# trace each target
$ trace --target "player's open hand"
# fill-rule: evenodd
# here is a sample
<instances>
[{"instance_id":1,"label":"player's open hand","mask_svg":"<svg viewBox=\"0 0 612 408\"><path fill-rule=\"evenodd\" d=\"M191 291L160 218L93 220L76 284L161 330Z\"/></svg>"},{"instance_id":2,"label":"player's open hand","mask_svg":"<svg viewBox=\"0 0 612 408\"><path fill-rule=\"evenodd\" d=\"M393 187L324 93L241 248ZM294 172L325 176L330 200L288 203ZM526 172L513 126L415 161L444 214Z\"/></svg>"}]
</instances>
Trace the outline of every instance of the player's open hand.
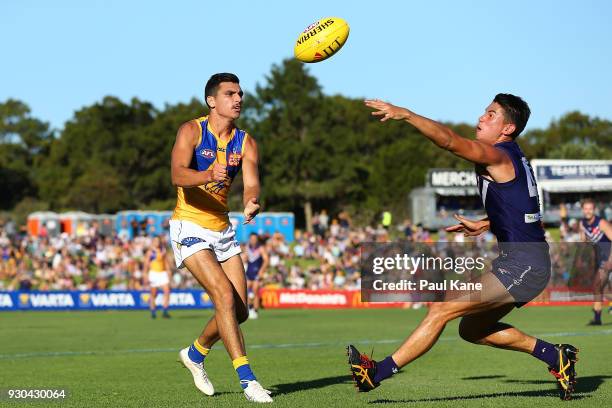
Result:
<instances>
[{"instance_id":1,"label":"player's open hand","mask_svg":"<svg viewBox=\"0 0 612 408\"><path fill-rule=\"evenodd\" d=\"M227 166L221 164L217 162L215 162L212 169L212 181L221 182L226 180L228 176L227 171Z\"/></svg>"},{"instance_id":2,"label":"player's open hand","mask_svg":"<svg viewBox=\"0 0 612 408\"><path fill-rule=\"evenodd\" d=\"M461 223L445 228L446 232L454 232L459 233L463 232L465 236L477 236L483 233L488 230L490 224L488 220L470 220L455 213L454 218L458 220Z\"/></svg>"},{"instance_id":3,"label":"player's open hand","mask_svg":"<svg viewBox=\"0 0 612 408\"><path fill-rule=\"evenodd\" d=\"M364 102L366 106L374 110L371 114L374 116L380 117L382 122L386 121L390 119L397 120L401 120L409 118L410 114L408 110L377 99L366 99Z\"/></svg>"},{"instance_id":4,"label":"player's open hand","mask_svg":"<svg viewBox=\"0 0 612 408\"><path fill-rule=\"evenodd\" d=\"M257 198L251 198L247 203L245 206L244 213L245 219L244 224L248 224L259 212L261 207L259 203Z\"/></svg>"}]
</instances>

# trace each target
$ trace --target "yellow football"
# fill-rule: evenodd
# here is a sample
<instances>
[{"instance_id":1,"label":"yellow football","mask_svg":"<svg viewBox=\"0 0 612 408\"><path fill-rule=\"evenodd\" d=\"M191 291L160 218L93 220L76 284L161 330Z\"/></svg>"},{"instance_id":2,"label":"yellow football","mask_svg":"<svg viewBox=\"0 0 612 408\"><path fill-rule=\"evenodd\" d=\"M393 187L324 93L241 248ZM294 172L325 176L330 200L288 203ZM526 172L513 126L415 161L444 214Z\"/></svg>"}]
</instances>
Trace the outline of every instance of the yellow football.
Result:
<instances>
[{"instance_id":1,"label":"yellow football","mask_svg":"<svg viewBox=\"0 0 612 408\"><path fill-rule=\"evenodd\" d=\"M295 57L300 61L309 63L322 61L332 56L343 46L347 39L349 34L349 26L346 21L341 18L335 17L327 17L319 20L308 26L299 36L296 42L294 50Z\"/></svg>"}]
</instances>

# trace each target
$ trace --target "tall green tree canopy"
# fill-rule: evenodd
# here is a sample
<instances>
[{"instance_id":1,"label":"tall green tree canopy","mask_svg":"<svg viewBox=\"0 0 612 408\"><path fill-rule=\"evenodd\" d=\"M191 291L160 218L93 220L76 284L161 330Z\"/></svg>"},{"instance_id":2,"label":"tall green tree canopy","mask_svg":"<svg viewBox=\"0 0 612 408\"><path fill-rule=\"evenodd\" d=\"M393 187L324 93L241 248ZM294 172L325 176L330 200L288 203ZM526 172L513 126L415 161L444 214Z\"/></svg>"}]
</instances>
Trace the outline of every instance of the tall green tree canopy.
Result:
<instances>
[{"instance_id":1,"label":"tall green tree canopy","mask_svg":"<svg viewBox=\"0 0 612 408\"><path fill-rule=\"evenodd\" d=\"M338 95L326 95L315 77L310 74L305 65L291 58L274 65L254 93L245 96L243 116L238 123L258 140L264 209L294 211L301 224L314 211L324 208L333 213L345 208L371 216L383 210L401 211L405 209L410 190L424 184L427 169L437 167L468 168L469 164L436 147L409 125L397 122L379 123L365 107L362 100ZM178 128L182 123L207 113L202 101L197 100L156 108L149 102L135 98L127 102L108 95L100 101L77 111L61 130L53 132L46 123L32 116L29 107L23 102L11 99L0 103L0 181L3 191L0 200L0 210L36 208L60 211L74 209L95 212L109 212L138 208L171 209L175 200L175 190L170 181L170 154ZM553 121L547 129L534 129L519 137L518 142L529 158L608 159L612 156L612 122L579 112L570 112ZM230 196L231 209L242 209L239 177ZM473 124L449 124L460 135L473 138Z\"/></svg>"}]
</instances>

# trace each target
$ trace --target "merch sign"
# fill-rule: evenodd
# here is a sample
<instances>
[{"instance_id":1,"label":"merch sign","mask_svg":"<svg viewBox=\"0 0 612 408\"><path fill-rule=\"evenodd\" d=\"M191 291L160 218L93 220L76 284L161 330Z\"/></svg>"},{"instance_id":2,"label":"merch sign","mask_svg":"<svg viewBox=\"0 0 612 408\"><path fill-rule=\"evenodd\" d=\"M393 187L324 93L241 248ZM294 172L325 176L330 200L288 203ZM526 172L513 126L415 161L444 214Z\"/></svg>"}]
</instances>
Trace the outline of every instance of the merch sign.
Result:
<instances>
[{"instance_id":1,"label":"merch sign","mask_svg":"<svg viewBox=\"0 0 612 408\"><path fill-rule=\"evenodd\" d=\"M9 292L0 292L0 311L19 310L96 310L119 309L127 310L132 309L148 309L150 300L150 292L138 291L58 291L40 292L13 291ZM180 309L213 308L213 305L208 295L203 290L176 290L171 292L169 302L171 308ZM162 305L163 293L158 293L155 300L156 304Z\"/></svg>"},{"instance_id":2,"label":"merch sign","mask_svg":"<svg viewBox=\"0 0 612 408\"><path fill-rule=\"evenodd\" d=\"M612 178L612 164L564 164L566 165L561 164L557 165L541 165L537 166L537 176L538 180L552 180L575 179L599 179Z\"/></svg>"},{"instance_id":3,"label":"merch sign","mask_svg":"<svg viewBox=\"0 0 612 408\"><path fill-rule=\"evenodd\" d=\"M428 173L428 185L435 188L439 187L443 188L456 187L462 188L469 187L476 187L477 183L476 175L474 170L464 170L442 169L430 169Z\"/></svg>"}]
</instances>

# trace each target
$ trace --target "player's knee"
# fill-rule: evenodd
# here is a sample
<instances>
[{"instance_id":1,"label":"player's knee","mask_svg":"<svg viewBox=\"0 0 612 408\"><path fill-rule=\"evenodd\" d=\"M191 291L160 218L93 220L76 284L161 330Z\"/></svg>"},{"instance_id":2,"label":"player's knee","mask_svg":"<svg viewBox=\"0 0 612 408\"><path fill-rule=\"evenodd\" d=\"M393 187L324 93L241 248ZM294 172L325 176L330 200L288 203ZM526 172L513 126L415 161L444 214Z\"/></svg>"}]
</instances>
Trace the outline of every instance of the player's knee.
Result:
<instances>
[{"instance_id":1,"label":"player's knee","mask_svg":"<svg viewBox=\"0 0 612 408\"><path fill-rule=\"evenodd\" d=\"M214 303L217 311L232 311L232 313L235 308L235 301L233 293L231 289L227 290L217 290L213 296L211 296Z\"/></svg>"},{"instance_id":2,"label":"player's knee","mask_svg":"<svg viewBox=\"0 0 612 408\"><path fill-rule=\"evenodd\" d=\"M451 320L451 316L449 308L446 305L446 303L440 302L434 302L430 304L427 317L434 320L447 322L447 321Z\"/></svg>"}]
</instances>

